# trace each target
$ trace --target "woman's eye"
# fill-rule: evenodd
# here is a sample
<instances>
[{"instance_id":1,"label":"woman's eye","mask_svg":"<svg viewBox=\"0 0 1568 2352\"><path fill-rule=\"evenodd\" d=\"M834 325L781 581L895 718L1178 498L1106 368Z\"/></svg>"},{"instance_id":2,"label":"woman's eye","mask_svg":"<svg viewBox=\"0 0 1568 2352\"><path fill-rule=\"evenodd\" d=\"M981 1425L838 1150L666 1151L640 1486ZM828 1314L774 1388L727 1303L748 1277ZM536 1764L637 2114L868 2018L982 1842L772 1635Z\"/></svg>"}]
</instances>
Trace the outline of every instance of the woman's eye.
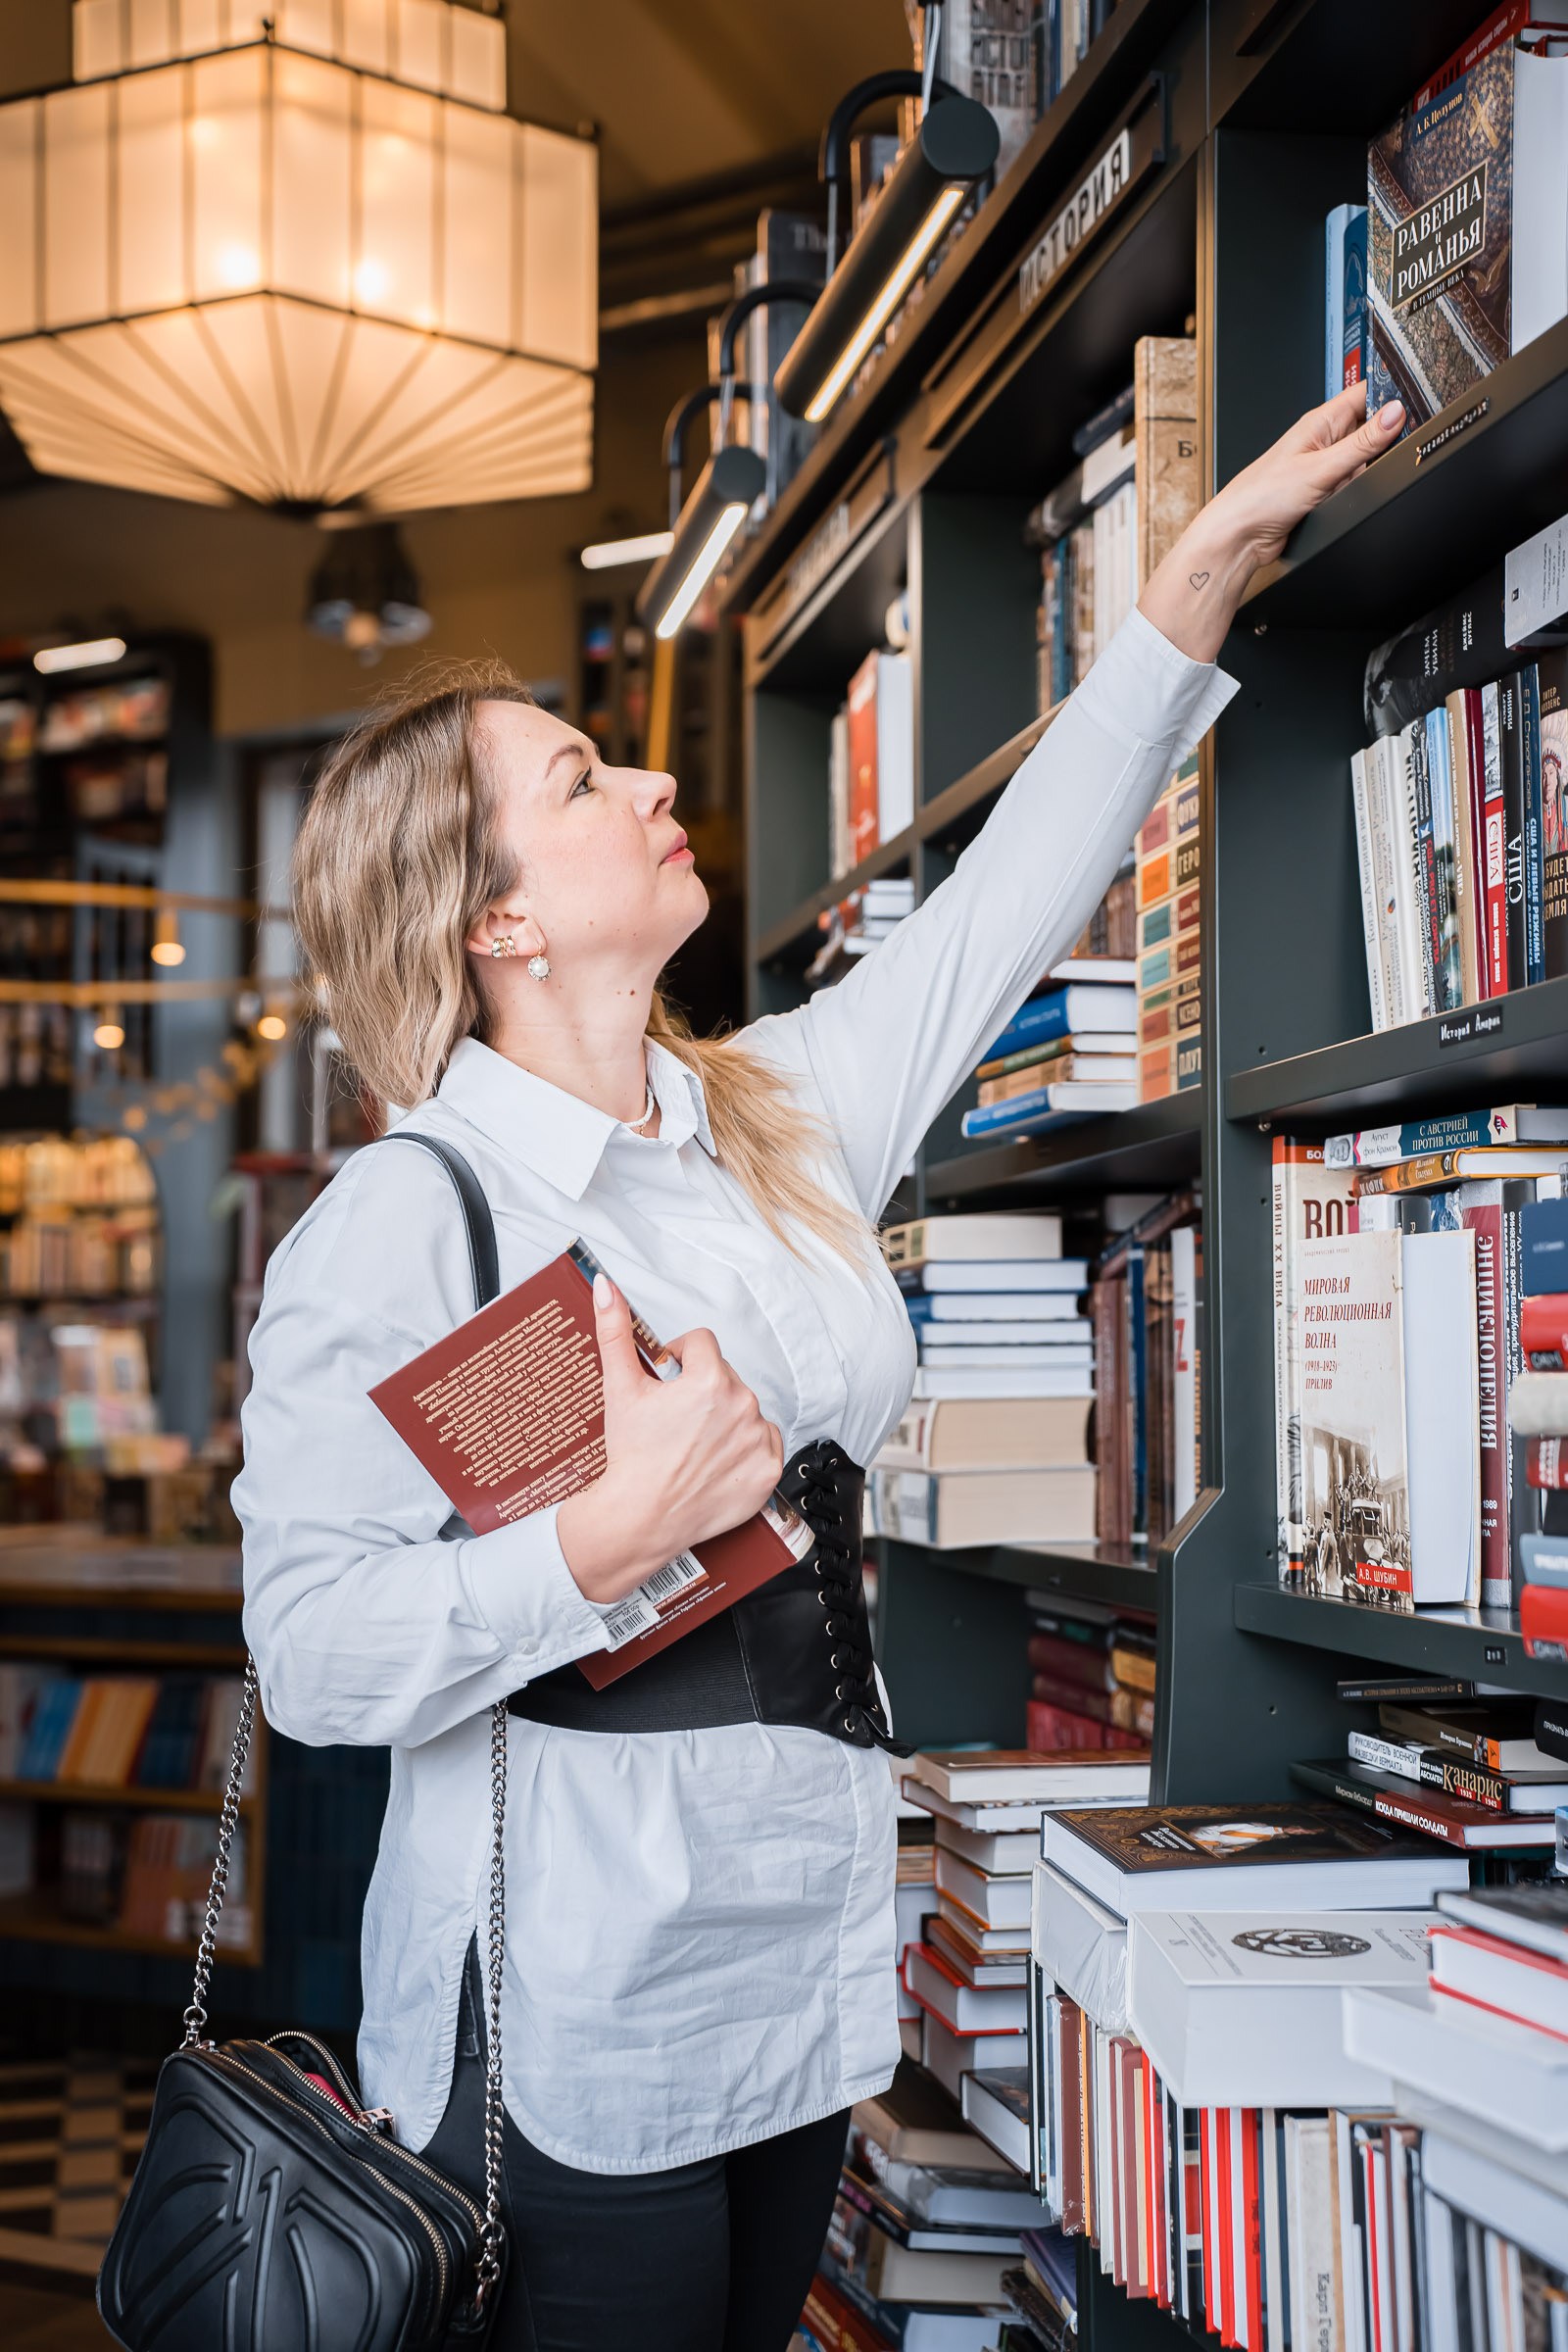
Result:
<instances>
[{"instance_id":1,"label":"woman's eye","mask_svg":"<svg viewBox=\"0 0 1568 2352\"><path fill-rule=\"evenodd\" d=\"M592 789L592 781L591 772L585 770L577 779L574 785L572 793L569 797L575 798L578 794Z\"/></svg>"}]
</instances>

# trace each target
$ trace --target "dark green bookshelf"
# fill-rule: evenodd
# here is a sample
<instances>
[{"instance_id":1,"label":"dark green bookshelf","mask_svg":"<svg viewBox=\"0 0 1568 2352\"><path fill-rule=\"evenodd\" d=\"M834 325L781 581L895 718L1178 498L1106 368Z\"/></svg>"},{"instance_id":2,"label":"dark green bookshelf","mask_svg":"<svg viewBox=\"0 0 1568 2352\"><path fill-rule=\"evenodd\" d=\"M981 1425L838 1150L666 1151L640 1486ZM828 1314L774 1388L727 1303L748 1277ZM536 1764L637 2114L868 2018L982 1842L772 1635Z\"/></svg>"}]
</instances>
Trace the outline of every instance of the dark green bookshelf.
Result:
<instances>
[{"instance_id":1,"label":"dark green bookshelf","mask_svg":"<svg viewBox=\"0 0 1568 2352\"><path fill-rule=\"evenodd\" d=\"M1204 459L1211 482L1227 481L1322 395L1323 217L1365 186L1365 145L1481 18L1479 0L1368 12L1359 0L1121 0L1107 46L1071 84L996 194L946 256L899 338L841 411L730 576L728 609L745 617L752 1011L798 1005L821 909L875 873L909 872L918 905L945 879L1038 737L1033 625L1039 567L1020 543L1027 510L1069 468L1071 432L1126 383L1135 339L1196 323ZM1371 1719L1338 1700L1335 1682L1363 1661L1564 1693L1568 1668L1528 1660L1511 1617L1443 1610L1407 1617L1282 1592L1277 1585L1270 1161L1273 1131L1298 1124L1308 1135L1426 1107L1568 1097L1568 981L1503 1001L1501 1029L1450 1043L1435 1021L1371 1036L1348 763L1363 741L1362 675L1370 650L1568 507L1568 327L1559 327L1495 371L1477 416L1437 418L1308 519L1246 604L1222 659L1240 688L1202 751L1204 1085L1189 1094L1018 1143L963 1146L957 1128L972 1083L933 1125L898 1211L1083 1203L1109 1193L1201 1185L1204 1204L1203 1489L1179 1528L1148 1556L1088 1545L1004 1546L960 1553L879 1544L878 1645L903 1736L922 1744L1020 1738L1027 1691L1025 1592L1104 1602L1153 1617L1158 1654L1152 1793L1173 1802L1290 1796L1291 1760L1343 1752L1347 1730ZM900 578L907 578L916 685L914 824L847 878L826 870L830 719ZM1004 332L1018 263L1154 76L1162 154L1039 306ZM1087 2352L1171 2338L1171 2322L1101 2281L1086 2313Z\"/></svg>"}]
</instances>

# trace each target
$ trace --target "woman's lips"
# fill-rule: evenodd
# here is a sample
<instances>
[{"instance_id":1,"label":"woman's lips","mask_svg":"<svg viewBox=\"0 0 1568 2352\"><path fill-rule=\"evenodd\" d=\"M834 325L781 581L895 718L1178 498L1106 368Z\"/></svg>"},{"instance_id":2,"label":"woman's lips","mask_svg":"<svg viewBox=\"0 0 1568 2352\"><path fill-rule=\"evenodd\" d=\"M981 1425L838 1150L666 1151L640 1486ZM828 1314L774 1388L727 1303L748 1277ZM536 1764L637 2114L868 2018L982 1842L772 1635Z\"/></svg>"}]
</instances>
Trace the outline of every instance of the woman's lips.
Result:
<instances>
[{"instance_id":1,"label":"woman's lips","mask_svg":"<svg viewBox=\"0 0 1568 2352\"><path fill-rule=\"evenodd\" d=\"M665 855L661 862L665 864L675 862L695 864L695 858L688 845L688 837L683 833L679 839Z\"/></svg>"}]
</instances>

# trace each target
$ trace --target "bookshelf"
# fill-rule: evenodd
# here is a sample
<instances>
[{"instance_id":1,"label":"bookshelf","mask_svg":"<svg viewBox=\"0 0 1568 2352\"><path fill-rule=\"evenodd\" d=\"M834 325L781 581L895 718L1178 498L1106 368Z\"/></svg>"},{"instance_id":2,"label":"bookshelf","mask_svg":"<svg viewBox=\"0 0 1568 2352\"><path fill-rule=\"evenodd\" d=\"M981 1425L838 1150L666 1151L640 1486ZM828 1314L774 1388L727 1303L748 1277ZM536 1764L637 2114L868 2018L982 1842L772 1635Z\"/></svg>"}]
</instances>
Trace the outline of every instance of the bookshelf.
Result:
<instances>
[{"instance_id":1,"label":"bookshelf","mask_svg":"<svg viewBox=\"0 0 1568 2352\"><path fill-rule=\"evenodd\" d=\"M820 909L875 874L910 873L918 904L940 883L1045 725L1033 707L1034 564L1020 546L1025 512L1065 472L1071 432L1126 383L1136 337L1196 326L1206 478L1224 482L1322 394L1323 217L1365 184L1365 145L1483 15L1475 0L1368 13L1345 0L1203 0L1165 8L1122 4L1107 39L930 281L920 313L841 408L730 575L728 610L744 617L751 1012L794 1006ZM1497 369L1475 417L1452 433L1462 402L1313 514L1250 593L1222 659L1241 689L1202 751L1202 1088L1034 1141L964 1148L957 1132L972 1081L935 1124L901 1199L904 1211L1081 1203L1108 1191L1201 1183L1204 1206L1203 1483L1193 1510L1148 1559L1092 1545L950 1553L879 1544L878 1645L903 1736L922 1745L1021 1737L1027 1589L1148 1610L1158 1640L1153 1798L1172 1802L1289 1796L1289 1761L1342 1749L1346 1732L1374 1718L1337 1700L1334 1682L1361 1661L1568 1694L1568 1666L1529 1660L1510 1613L1435 1610L1413 1617L1281 1592L1275 1579L1270 1152L1275 1130L1319 1136L1357 1122L1476 1103L1566 1099L1568 981L1502 999L1500 1031L1449 1042L1437 1019L1371 1036L1348 764L1364 738L1360 680L1371 649L1568 508L1568 326L1557 327ZM848 878L827 877L828 723L893 592L906 581L915 674L916 819ZM1158 155L1033 313L1020 312L1016 266L1121 121L1142 102L1160 109ZM1171 2324L1095 2279L1086 2322L1094 2343L1171 2342Z\"/></svg>"}]
</instances>

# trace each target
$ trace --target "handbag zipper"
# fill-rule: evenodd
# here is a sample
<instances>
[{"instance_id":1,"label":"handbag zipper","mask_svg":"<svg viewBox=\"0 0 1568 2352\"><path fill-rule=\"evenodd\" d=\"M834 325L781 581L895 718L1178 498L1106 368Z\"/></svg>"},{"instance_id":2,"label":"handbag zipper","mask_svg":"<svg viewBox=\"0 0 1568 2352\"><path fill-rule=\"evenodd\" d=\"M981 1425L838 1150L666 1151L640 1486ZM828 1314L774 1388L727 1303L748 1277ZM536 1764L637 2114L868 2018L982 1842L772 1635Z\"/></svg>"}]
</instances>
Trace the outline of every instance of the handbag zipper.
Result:
<instances>
[{"instance_id":1,"label":"handbag zipper","mask_svg":"<svg viewBox=\"0 0 1568 2352\"><path fill-rule=\"evenodd\" d=\"M484 2215L470 2197L446 2177L398 2142L387 2138L366 2120L366 2111L355 2103L351 2117L360 2129L371 2136L377 2148L394 2154L403 2162L447 2190L470 2215L477 2230L482 2230ZM286 2052L275 2046L280 2036L274 2036L266 2044L280 2061L299 2077L306 2088L318 2097L321 2095L311 2082L309 2077ZM305 2041L327 2061L347 2093L350 2087L331 2054L309 2034L295 2034L287 2037Z\"/></svg>"},{"instance_id":2,"label":"handbag zipper","mask_svg":"<svg viewBox=\"0 0 1568 2352\"><path fill-rule=\"evenodd\" d=\"M340 2148L340 2144L318 2116L306 2109L307 2118L331 2146L365 2169L375 2173L378 2183L414 2214L429 2239L436 2258L441 2293L444 2299L449 2277L449 2259L445 2243L435 2225L415 2200L394 2182L386 2180L373 2165L354 2151ZM252 2083L269 2093L272 2099L296 2112L294 2105L279 2087L225 2050L215 2047L204 2054L212 2061L230 2067Z\"/></svg>"}]
</instances>

